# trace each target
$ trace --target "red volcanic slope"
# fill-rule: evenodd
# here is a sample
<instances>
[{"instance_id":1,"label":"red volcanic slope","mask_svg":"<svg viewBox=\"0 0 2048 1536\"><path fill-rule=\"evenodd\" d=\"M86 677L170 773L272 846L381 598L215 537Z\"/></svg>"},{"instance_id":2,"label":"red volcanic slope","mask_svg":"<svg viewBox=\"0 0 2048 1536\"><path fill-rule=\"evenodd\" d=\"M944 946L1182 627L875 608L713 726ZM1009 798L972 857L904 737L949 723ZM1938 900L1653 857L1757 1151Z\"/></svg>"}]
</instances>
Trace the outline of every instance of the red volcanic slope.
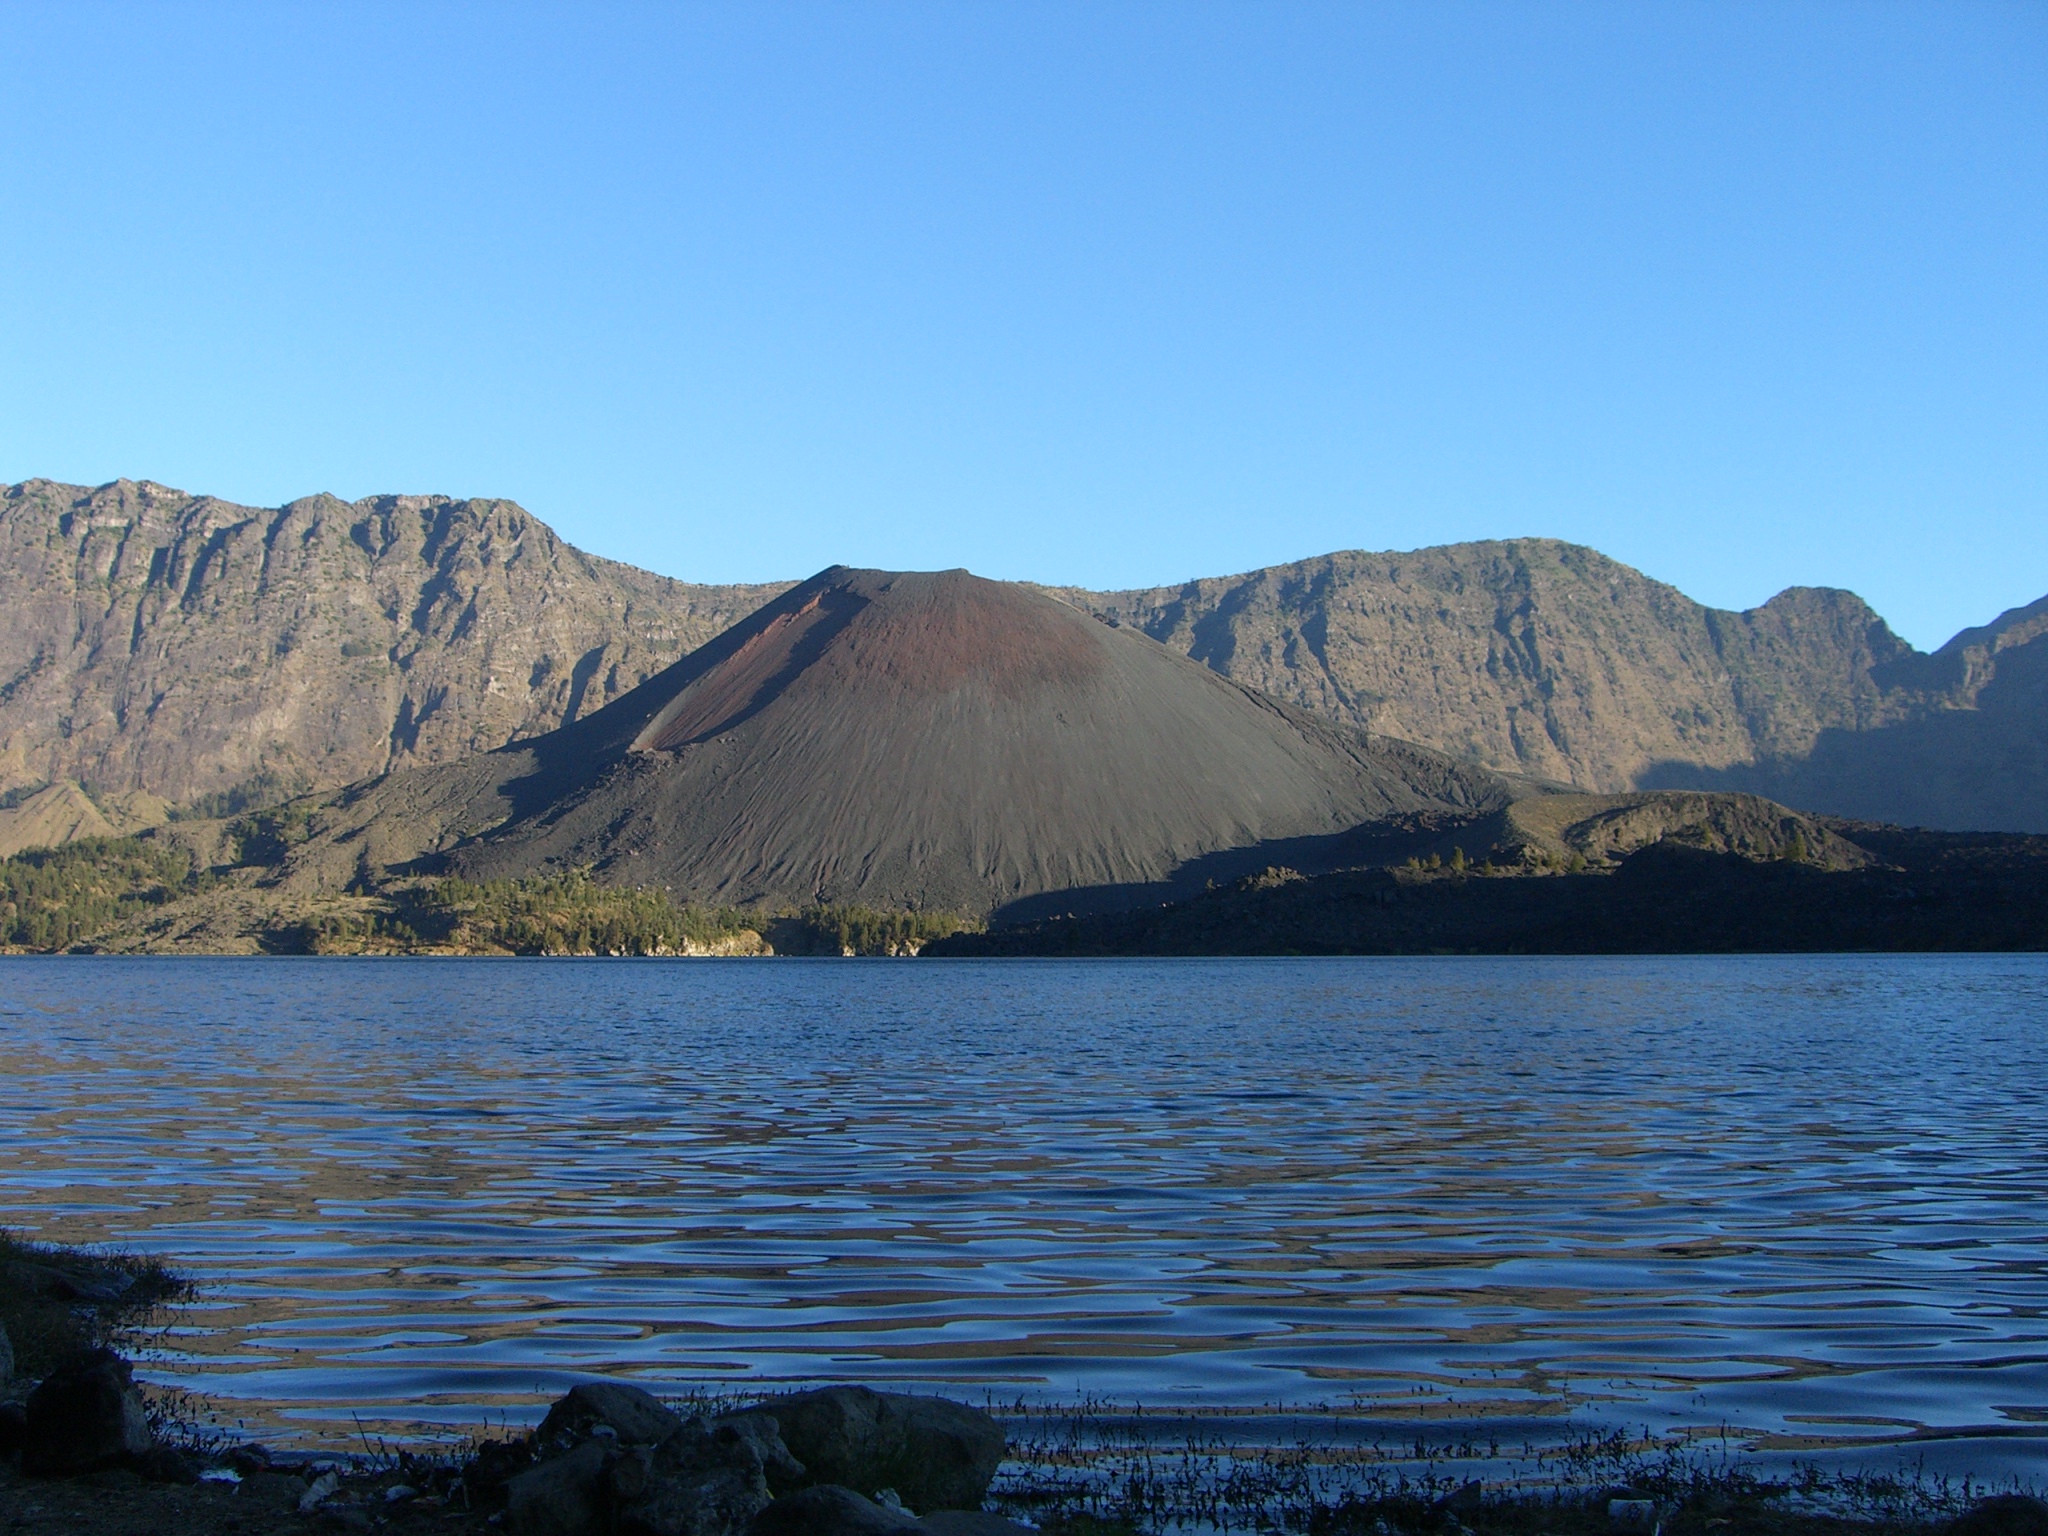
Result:
<instances>
[{"instance_id":1,"label":"red volcanic slope","mask_svg":"<svg viewBox=\"0 0 2048 1536\"><path fill-rule=\"evenodd\" d=\"M1398 811L1491 808L1508 798L1500 780L1443 756L1310 717L1230 681L1130 630L1114 628L1031 589L951 572L894 573L833 568L797 587L605 710L516 752L534 771L500 789L516 806L511 821L452 853L452 865L478 877L590 865L612 881L663 884L687 898L733 903L843 901L988 911L1020 898L1053 891L1094 892L1094 906L1169 880L1192 859L1279 840L1332 835Z\"/></svg>"}]
</instances>

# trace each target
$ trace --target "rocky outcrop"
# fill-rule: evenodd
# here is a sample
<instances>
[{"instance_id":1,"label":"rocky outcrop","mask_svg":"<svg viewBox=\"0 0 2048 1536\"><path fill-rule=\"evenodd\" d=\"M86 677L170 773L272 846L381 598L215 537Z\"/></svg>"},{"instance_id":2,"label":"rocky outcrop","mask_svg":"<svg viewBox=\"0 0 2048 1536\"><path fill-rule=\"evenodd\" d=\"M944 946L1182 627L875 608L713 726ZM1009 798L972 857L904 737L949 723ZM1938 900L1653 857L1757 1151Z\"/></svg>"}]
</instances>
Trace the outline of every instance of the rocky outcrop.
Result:
<instances>
[{"instance_id":1,"label":"rocky outcrop","mask_svg":"<svg viewBox=\"0 0 2048 1536\"><path fill-rule=\"evenodd\" d=\"M1526 539L1445 546L1402 553L1347 552L1174 587L1103 593L1058 588L1058 595L1104 617L1133 626L1231 677L1298 705L1505 771L1525 773L1596 792L1667 788L1752 790L1807 810L1960 829L2048 831L2048 599L1956 637L1931 657L1912 649L1852 592L1796 587L1745 613L1711 609L1593 550L1552 540Z\"/></svg>"},{"instance_id":2,"label":"rocky outcrop","mask_svg":"<svg viewBox=\"0 0 2048 1536\"><path fill-rule=\"evenodd\" d=\"M134 1385L131 1365L112 1350L100 1349L76 1358L53 1370L26 1401L23 1449L24 1471L37 1476L69 1475L119 1464L149 1453L154 1439L140 1394Z\"/></svg>"},{"instance_id":3,"label":"rocky outcrop","mask_svg":"<svg viewBox=\"0 0 2048 1536\"><path fill-rule=\"evenodd\" d=\"M644 1391L621 1383L588 1383L560 1398L529 1440L483 1447L464 1474L471 1493L488 1504L502 1490L508 1536L822 1536L932 1530L947 1536L1006 1536L1007 1528L921 1526L911 1509L978 1509L1005 1449L1002 1431L987 1415L953 1402L842 1387L772 1399L751 1410L684 1419ZM809 1467L783 1438L785 1424L818 1464Z\"/></svg>"},{"instance_id":4,"label":"rocky outcrop","mask_svg":"<svg viewBox=\"0 0 2048 1536\"><path fill-rule=\"evenodd\" d=\"M409 762L438 762L546 731L601 707L773 596L782 587L696 587L578 552L512 502L387 495L351 503L315 495L269 510L124 480L94 489L32 480L0 490L0 790L74 779L101 796L141 789L182 804L212 794L274 798L279 789L342 784Z\"/></svg>"},{"instance_id":5,"label":"rocky outcrop","mask_svg":"<svg viewBox=\"0 0 2048 1536\"><path fill-rule=\"evenodd\" d=\"M812 1479L874 1493L888 1488L913 1510L979 1509L1005 1452L1005 1435L990 1415L939 1397L879 1393L861 1386L836 1386L765 1401L760 1410L774 1418L791 1453L804 1463Z\"/></svg>"},{"instance_id":6,"label":"rocky outcrop","mask_svg":"<svg viewBox=\"0 0 2048 1536\"><path fill-rule=\"evenodd\" d=\"M75 782L63 781L30 792L11 795L0 801L0 859L31 848L57 846L80 838L120 836L164 824L168 807L161 799L139 791L94 798Z\"/></svg>"}]
</instances>

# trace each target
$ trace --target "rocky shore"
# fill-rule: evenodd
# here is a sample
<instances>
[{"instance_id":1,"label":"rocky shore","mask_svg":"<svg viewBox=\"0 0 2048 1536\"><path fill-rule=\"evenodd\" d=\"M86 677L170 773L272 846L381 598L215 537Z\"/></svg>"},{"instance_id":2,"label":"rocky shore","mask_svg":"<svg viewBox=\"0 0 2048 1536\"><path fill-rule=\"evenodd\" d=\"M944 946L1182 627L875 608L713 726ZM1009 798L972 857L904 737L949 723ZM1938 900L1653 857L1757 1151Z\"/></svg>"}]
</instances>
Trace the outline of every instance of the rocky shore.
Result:
<instances>
[{"instance_id":1,"label":"rocky shore","mask_svg":"<svg viewBox=\"0 0 2048 1536\"><path fill-rule=\"evenodd\" d=\"M952 1401L838 1386L775 1397L741 1410L685 1417L640 1388L616 1381L581 1384L554 1404L536 1431L518 1439L485 1441L459 1458L396 1454L350 1460L275 1455L255 1443L213 1443L163 1430L135 1383L130 1362L104 1346L72 1356L0 1411L0 1519L13 1531L190 1533L452 1531L472 1528L521 1536L1022 1536L1026 1528L981 1508L1005 1452L1005 1432L986 1412Z\"/></svg>"},{"instance_id":2,"label":"rocky shore","mask_svg":"<svg viewBox=\"0 0 2048 1536\"><path fill-rule=\"evenodd\" d=\"M1626 1450L1582 1461L1559 1477L1508 1476L1493 1484L1401 1471L1315 1489L1298 1475L1316 1456L1308 1445L1279 1456L1180 1457L1164 1478L1156 1461L1064 1434L1056 1447L1013 1438L990 1412L949 1400L838 1384L692 1413L623 1381L591 1380L564 1394L530 1434L473 1442L459 1454L396 1450L350 1458L286 1454L199 1430L148 1400L129 1361L107 1342L185 1287L169 1270L145 1260L88 1255L0 1239L0 1324L0 1401L0 1530L12 1536L759 1536L1119 1536L1170 1530L1292 1531L1317 1536L2048 1536L2048 1508L2032 1490L1865 1478L1769 1480L1734 1463L1708 1464Z\"/></svg>"}]
</instances>

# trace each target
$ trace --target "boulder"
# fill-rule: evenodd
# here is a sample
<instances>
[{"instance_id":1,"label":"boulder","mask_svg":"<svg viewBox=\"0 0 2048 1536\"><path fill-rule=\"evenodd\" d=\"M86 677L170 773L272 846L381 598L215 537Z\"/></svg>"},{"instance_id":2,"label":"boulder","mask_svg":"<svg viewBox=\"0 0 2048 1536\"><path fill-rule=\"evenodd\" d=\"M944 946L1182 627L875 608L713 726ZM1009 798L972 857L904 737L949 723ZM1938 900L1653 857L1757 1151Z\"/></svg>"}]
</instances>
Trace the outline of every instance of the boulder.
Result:
<instances>
[{"instance_id":1,"label":"boulder","mask_svg":"<svg viewBox=\"0 0 2048 1536\"><path fill-rule=\"evenodd\" d=\"M621 1452L610 1470L612 1525L618 1536L736 1536L772 1500L760 1454L753 1440L732 1424L715 1425L693 1418L656 1447L636 1446Z\"/></svg>"},{"instance_id":2,"label":"boulder","mask_svg":"<svg viewBox=\"0 0 2048 1536\"><path fill-rule=\"evenodd\" d=\"M507 1485L506 1527L511 1536L603 1536L609 1527L610 1503L609 1469L615 1453L604 1437L588 1439L561 1454L538 1463L511 1479Z\"/></svg>"},{"instance_id":3,"label":"boulder","mask_svg":"<svg viewBox=\"0 0 2048 1536\"><path fill-rule=\"evenodd\" d=\"M26 1439L26 1414L24 1405L17 1402L0 1403L0 1456L9 1455L21 1448Z\"/></svg>"},{"instance_id":4,"label":"boulder","mask_svg":"<svg viewBox=\"0 0 2048 1536\"><path fill-rule=\"evenodd\" d=\"M805 1464L793 1455L781 1437L778 1421L765 1411L751 1410L720 1415L709 1421L714 1431L729 1427L752 1445L760 1460L768 1486L774 1495L779 1496L800 1490L810 1482Z\"/></svg>"},{"instance_id":5,"label":"boulder","mask_svg":"<svg viewBox=\"0 0 2048 1536\"><path fill-rule=\"evenodd\" d=\"M620 1382L598 1381L578 1385L552 1405L535 1435L540 1455L555 1455L606 1431L621 1445L657 1445L682 1426L683 1420L646 1391Z\"/></svg>"},{"instance_id":6,"label":"boulder","mask_svg":"<svg viewBox=\"0 0 2048 1536\"><path fill-rule=\"evenodd\" d=\"M839 1485L872 1495L885 1488L895 1490L908 1508L919 1513L940 1509L976 1509L980 1506L1007 1447L1004 1432L988 1413L940 1398L881 1393L859 1386L838 1386L766 1400L757 1409L775 1418L783 1441L814 1482Z\"/></svg>"},{"instance_id":7,"label":"boulder","mask_svg":"<svg viewBox=\"0 0 2048 1536\"><path fill-rule=\"evenodd\" d=\"M641 1390L614 1383L594 1383L577 1388L554 1405L532 1440L540 1455L505 1481L508 1536L738 1536L773 1497L766 1468L773 1464L780 1479L802 1479L803 1469L784 1445L772 1416L757 1414L683 1420ZM481 1453L472 1468L483 1472Z\"/></svg>"},{"instance_id":8,"label":"boulder","mask_svg":"<svg viewBox=\"0 0 2048 1536\"><path fill-rule=\"evenodd\" d=\"M744 1536L914 1536L925 1528L905 1511L876 1503L845 1486L824 1483L775 1500L755 1515Z\"/></svg>"},{"instance_id":9,"label":"boulder","mask_svg":"<svg viewBox=\"0 0 2048 1536\"><path fill-rule=\"evenodd\" d=\"M120 1463L148 1452L154 1442L142 1400L132 1381L132 1366L112 1350L100 1349L75 1357L51 1373L29 1397L25 1406L24 1470L34 1475L68 1475Z\"/></svg>"},{"instance_id":10,"label":"boulder","mask_svg":"<svg viewBox=\"0 0 2048 1536\"><path fill-rule=\"evenodd\" d=\"M514 1440L496 1440L482 1442L462 1469L462 1480L465 1493L472 1507L495 1510L505 1507L510 1481L533 1465L535 1458L535 1438L530 1435Z\"/></svg>"}]
</instances>

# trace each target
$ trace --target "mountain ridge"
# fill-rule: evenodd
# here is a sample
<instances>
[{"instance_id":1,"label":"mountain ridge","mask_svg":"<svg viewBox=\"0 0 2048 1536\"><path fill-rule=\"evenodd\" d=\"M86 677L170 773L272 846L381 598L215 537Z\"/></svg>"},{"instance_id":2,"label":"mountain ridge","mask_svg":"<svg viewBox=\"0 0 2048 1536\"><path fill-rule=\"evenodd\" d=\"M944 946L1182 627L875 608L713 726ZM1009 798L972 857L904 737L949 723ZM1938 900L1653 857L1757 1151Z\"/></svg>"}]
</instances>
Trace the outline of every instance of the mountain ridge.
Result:
<instances>
[{"instance_id":1,"label":"mountain ridge","mask_svg":"<svg viewBox=\"0 0 2048 1536\"><path fill-rule=\"evenodd\" d=\"M104 801L139 792L184 804L246 801L456 758L542 734L602 708L793 585L696 586L581 552L512 502L435 497L307 498L264 510L125 480L94 488L30 481L0 490L0 792L73 782ZM1736 789L1822 812L1954 828L2048 831L2048 599L2010 611L1926 654L1905 643L1853 592L1797 586L1742 614L1710 608L1596 551L1553 539L1480 541L1393 553L1345 551L1226 577L1121 592L1039 587L1075 607L1137 630L1233 679L1300 708L1481 764L1601 793L1668 788Z\"/></svg>"}]
</instances>

